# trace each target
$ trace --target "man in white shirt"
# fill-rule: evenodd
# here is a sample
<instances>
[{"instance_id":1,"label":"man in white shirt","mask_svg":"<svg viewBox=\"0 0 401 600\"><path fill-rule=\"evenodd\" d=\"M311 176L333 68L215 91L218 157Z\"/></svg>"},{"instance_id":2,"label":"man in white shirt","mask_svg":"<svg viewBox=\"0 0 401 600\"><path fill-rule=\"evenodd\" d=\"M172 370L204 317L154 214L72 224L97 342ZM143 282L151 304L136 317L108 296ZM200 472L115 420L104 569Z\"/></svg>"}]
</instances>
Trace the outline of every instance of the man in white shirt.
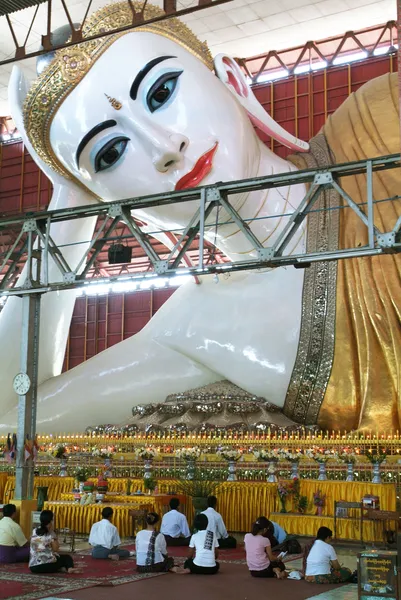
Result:
<instances>
[{"instance_id":1,"label":"man in white shirt","mask_svg":"<svg viewBox=\"0 0 401 600\"><path fill-rule=\"evenodd\" d=\"M3 508L3 517L0 522L0 564L7 564L19 562L28 562L30 551L28 542L19 524L14 521L17 515L17 510L15 504L6 504Z\"/></svg>"},{"instance_id":2,"label":"man in white shirt","mask_svg":"<svg viewBox=\"0 0 401 600\"><path fill-rule=\"evenodd\" d=\"M222 517L215 509L217 505L217 498L214 496L209 496L207 500L208 507L202 514L206 515L208 519L208 525L207 529L215 534L219 544L219 547L223 549L236 548L236 538L229 536Z\"/></svg>"},{"instance_id":3,"label":"man in white shirt","mask_svg":"<svg viewBox=\"0 0 401 600\"><path fill-rule=\"evenodd\" d=\"M166 540L167 546L188 546L190 539L190 531L186 517L178 511L178 508L180 503L178 498L172 498L169 504L170 508L169 512L164 515L162 521L160 531L164 536Z\"/></svg>"},{"instance_id":4,"label":"man in white shirt","mask_svg":"<svg viewBox=\"0 0 401 600\"><path fill-rule=\"evenodd\" d=\"M89 539L89 544L93 547L92 552L92 557L96 559L107 559L118 560L121 558L127 558L135 555L135 553L119 548L121 542L117 528L111 523L113 512L112 507L105 507L102 511L102 520L94 524L91 529Z\"/></svg>"}]
</instances>

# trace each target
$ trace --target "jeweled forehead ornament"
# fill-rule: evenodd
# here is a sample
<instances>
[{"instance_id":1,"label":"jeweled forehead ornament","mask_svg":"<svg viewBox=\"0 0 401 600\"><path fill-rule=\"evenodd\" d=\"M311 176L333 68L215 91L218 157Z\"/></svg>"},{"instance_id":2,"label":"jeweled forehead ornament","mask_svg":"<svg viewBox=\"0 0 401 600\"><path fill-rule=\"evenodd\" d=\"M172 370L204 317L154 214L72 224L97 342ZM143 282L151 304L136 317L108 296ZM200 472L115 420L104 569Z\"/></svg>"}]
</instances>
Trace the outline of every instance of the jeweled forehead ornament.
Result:
<instances>
[{"instance_id":1,"label":"jeweled forehead ornament","mask_svg":"<svg viewBox=\"0 0 401 600\"><path fill-rule=\"evenodd\" d=\"M118 111L119 110L122 108L122 103L120 102L116 99L111 97L106 94L105 95L106 97L113 108Z\"/></svg>"},{"instance_id":2,"label":"jeweled forehead ornament","mask_svg":"<svg viewBox=\"0 0 401 600\"><path fill-rule=\"evenodd\" d=\"M53 151L50 142L50 128L54 117L63 102L90 70L95 63L114 42L124 35L134 32L149 32L163 36L179 44L203 62L209 69L213 71L213 60L207 45L199 40L186 25L175 18L140 25L134 29L95 39L85 41L76 46L56 51L55 58L32 85L24 104L24 124L29 140L39 157L57 173L82 185L64 166ZM83 39L132 24L132 11L128 0L117 3L103 8L93 14L83 28ZM144 11L144 21L157 18L165 14L160 8L147 4ZM132 2L136 12L142 12L143 4L139 2ZM116 99L107 97L115 110L120 102Z\"/></svg>"}]
</instances>

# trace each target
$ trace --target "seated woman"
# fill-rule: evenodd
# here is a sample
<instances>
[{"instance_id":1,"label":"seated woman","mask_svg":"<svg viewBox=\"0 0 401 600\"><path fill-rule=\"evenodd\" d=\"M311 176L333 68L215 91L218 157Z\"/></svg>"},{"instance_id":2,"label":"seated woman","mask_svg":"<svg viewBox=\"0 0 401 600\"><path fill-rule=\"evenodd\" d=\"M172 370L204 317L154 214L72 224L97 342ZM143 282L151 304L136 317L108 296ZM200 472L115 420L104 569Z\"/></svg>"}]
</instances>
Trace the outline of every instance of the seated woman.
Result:
<instances>
[{"instance_id":1,"label":"seated woman","mask_svg":"<svg viewBox=\"0 0 401 600\"><path fill-rule=\"evenodd\" d=\"M338 561L336 553L330 542L332 538L332 531L326 527L321 527L318 531L316 539L313 543L305 548L304 553L304 568L305 580L309 582L320 583L343 583L348 581L352 578L352 574L350 570L341 566Z\"/></svg>"},{"instance_id":2,"label":"seated woman","mask_svg":"<svg viewBox=\"0 0 401 600\"><path fill-rule=\"evenodd\" d=\"M194 528L198 530L197 533L192 535L189 544L189 553L188 558L183 565L187 573L196 574L216 574L219 570L219 564L216 560L218 557L218 549L219 545L215 532L207 530L208 526L208 518L203 512L195 516L194 523Z\"/></svg>"},{"instance_id":3,"label":"seated woman","mask_svg":"<svg viewBox=\"0 0 401 600\"><path fill-rule=\"evenodd\" d=\"M271 530L271 522L264 516L258 518L252 527L252 532L245 535L244 539L247 563L250 573L254 577L258 577L269 578L276 577L280 580L286 578L285 565L280 561L276 560L272 553L271 544L269 537Z\"/></svg>"},{"instance_id":4,"label":"seated woman","mask_svg":"<svg viewBox=\"0 0 401 600\"><path fill-rule=\"evenodd\" d=\"M182 572L182 569L175 567L173 558L168 557L166 541L163 534L155 530L156 526L160 519L159 515L153 512L149 512L146 517L147 528L141 531L137 534L135 542L136 546L136 555L137 571L141 573L158 572L170 571L176 573Z\"/></svg>"},{"instance_id":5,"label":"seated woman","mask_svg":"<svg viewBox=\"0 0 401 600\"><path fill-rule=\"evenodd\" d=\"M30 556L29 565L31 572L36 574L53 573L60 571L64 571L71 574L75 571L72 557L66 554L58 555L59 547L59 543L56 535L54 531L54 515L52 511L48 510L42 510L40 517L40 526L33 531L30 544Z\"/></svg>"},{"instance_id":6,"label":"seated woman","mask_svg":"<svg viewBox=\"0 0 401 600\"><path fill-rule=\"evenodd\" d=\"M21 562L28 562L29 558L29 544L19 524L15 521L17 514L17 507L13 504L6 504L3 508L3 517L0 521L0 563L5 564Z\"/></svg>"}]
</instances>

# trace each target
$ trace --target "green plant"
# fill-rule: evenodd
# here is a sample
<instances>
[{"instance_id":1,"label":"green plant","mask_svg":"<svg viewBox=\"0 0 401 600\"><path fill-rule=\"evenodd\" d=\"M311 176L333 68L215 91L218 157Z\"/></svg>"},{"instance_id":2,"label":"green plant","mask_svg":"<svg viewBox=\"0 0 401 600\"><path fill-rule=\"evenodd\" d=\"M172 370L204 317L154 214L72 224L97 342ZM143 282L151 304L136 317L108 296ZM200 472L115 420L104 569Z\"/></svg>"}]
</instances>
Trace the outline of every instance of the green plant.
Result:
<instances>
[{"instance_id":1,"label":"green plant","mask_svg":"<svg viewBox=\"0 0 401 600\"><path fill-rule=\"evenodd\" d=\"M90 475L90 470L84 467L78 467L75 471L74 476L75 474L75 479L79 482L86 482Z\"/></svg>"},{"instance_id":2,"label":"green plant","mask_svg":"<svg viewBox=\"0 0 401 600\"><path fill-rule=\"evenodd\" d=\"M297 499L297 508L298 512L304 514L306 511L308 507L308 501L307 496L304 496L300 495Z\"/></svg>"},{"instance_id":3,"label":"green plant","mask_svg":"<svg viewBox=\"0 0 401 600\"><path fill-rule=\"evenodd\" d=\"M153 492L156 488L157 486L157 482L153 477L143 478L144 484L145 491L146 490Z\"/></svg>"},{"instance_id":4,"label":"green plant","mask_svg":"<svg viewBox=\"0 0 401 600\"><path fill-rule=\"evenodd\" d=\"M372 464L377 463L381 463L386 460L387 456L387 452L385 448L378 448L374 450L372 449L368 449L365 454L367 458Z\"/></svg>"},{"instance_id":5,"label":"green plant","mask_svg":"<svg viewBox=\"0 0 401 600\"><path fill-rule=\"evenodd\" d=\"M66 447L62 444L58 444L53 451L53 456L58 459L62 459L65 458L66 451Z\"/></svg>"},{"instance_id":6,"label":"green plant","mask_svg":"<svg viewBox=\"0 0 401 600\"><path fill-rule=\"evenodd\" d=\"M195 469L193 473L193 479L182 480L182 479L177 482L177 491L187 496L194 498L201 497L206 498L214 493L220 484L220 482L206 479L208 473L206 473L200 469Z\"/></svg>"}]
</instances>

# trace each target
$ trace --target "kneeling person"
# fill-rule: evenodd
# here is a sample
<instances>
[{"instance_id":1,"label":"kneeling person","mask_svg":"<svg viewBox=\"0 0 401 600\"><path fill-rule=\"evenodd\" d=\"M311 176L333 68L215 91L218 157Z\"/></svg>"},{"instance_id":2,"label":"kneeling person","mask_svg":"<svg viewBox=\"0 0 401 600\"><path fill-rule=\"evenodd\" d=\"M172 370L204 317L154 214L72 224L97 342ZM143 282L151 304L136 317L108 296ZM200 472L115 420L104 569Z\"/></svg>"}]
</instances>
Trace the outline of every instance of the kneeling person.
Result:
<instances>
[{"instance_id":1,"label":"kneeling person","mask_svg":"<svg viewBox=\"0 0 401 600\"><path fill-rule=\"evenodd\" d=\"M213 531L208 530L208 520L205 514L201 513L195 516L194 524L194 528L199 531L191 537L189 545L189 556L184 565L184 569L191 574L216 574L219 570L219 564L216 560L218 557L218 550L219 544Z\"/></svg>"},{"instance_id":2,"label":"kneeling person","mask_svg":"<svg viewBox=\"0 0 401 600\"><path fill-rule=\"evenodd\" d=\"M188 546L190 539L190 531L186 517L180 512L178 510L180 503L178 498L172 498L169 503L170 510L163 516L160 531L164 536L168 547L169 546Z\"/></svg>"},{"instance_id":3,"label":"kneeling person","mask_svg":"<svg viewBox=\"0 0 401 600\"><path fill-rule=\"evenodd\" d=\"M19 524L15 522L17 511L15 504L6 504L3 508L3 518L0 522L0 564L7 564L21 562L28 562L30 551L28 542Z\"/></svg>"},{"instance_id":4,"label":"kneeling person","mask_svg":"<svg viewBox=\"0 0 401 600\"><path fill-rule=\"evenodd\" d=\"M136 553L137 571L141 573L150 573L165 572L169 571L175 573L180 573L185 574L185 571L180 567L175 567L173 558L168 557L166 542L164 535L157 531L157 525L160 519L159 515L153 512L149 512L146 517L146 528L138 533L135 540L136 548Z\"/></svg>"},{"instance_id":5,"label":"kneeling person","mask_svg":"<svg viewBox=\"0 0 401 600\"><path fill-rule=\"evenodd\" d=\"M92 558L99 559L107 559L118 560L121 558L127 558L134 555L134 553L120 548L121 542L117 528L111 523L113 512L112 507L105 507L102 511L102 520L94 524L91 529L89 539L89 544L93 547L92 552Z\"/></svg>"},{"instance_id":6,"label":"kneeling person","mask_svg":"<svg viewBox=\"0 0 401 600\"><path fill-rule=\"evenodd\" d=\"M208 508L201 514L205 514L208 520L208 529L214 532L218 541L219 547L222 549L229 549L236 548L237 543L235 537L229 536L222 517L216 510L217 502L217 498L214 496L209 496L207 500Z\"/></svg>"}]
</instances>

